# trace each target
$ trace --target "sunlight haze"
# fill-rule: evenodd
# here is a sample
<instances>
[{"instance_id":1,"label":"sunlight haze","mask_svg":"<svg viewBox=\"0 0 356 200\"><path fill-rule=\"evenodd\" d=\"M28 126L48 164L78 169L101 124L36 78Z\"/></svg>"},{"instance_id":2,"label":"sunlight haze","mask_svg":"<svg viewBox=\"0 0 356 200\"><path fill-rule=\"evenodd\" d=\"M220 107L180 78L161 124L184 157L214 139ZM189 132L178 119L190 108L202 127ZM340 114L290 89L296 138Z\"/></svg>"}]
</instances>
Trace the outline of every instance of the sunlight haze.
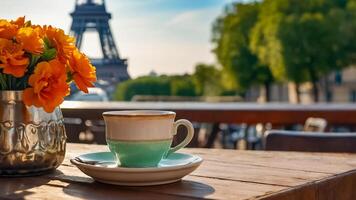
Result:
<instances>
[{"instance_id":1,"label":"sunlight haze","mask_svg":"<svg viewBox=\"0 0 356 200\"><path fill-rule=\"evenodd\" d=\"M178 74L189 73L193 71L195 64L200 62L209 63L215 63L215 58L211 51L211 25L218 15L223 11L224 7L230 0L127 0L106 0L107 11L111 13L113 18L110 22L111 28L117 45L122 58L128 58L129 62L129 66L128 70L131 76L135 77L148 74L149 72L154 71L159 74ZM24 15L35 24L49 24L64 29L68 34L72 20L69 13L73 11L75 2L74 0L51 1L45 0L12 0L10 1L0 0L0 18L13 19ZM97 33L87 33L84 36L84 40L82 50L90 57L98 57L102 56Z\"/></svg>"}]
</instances>

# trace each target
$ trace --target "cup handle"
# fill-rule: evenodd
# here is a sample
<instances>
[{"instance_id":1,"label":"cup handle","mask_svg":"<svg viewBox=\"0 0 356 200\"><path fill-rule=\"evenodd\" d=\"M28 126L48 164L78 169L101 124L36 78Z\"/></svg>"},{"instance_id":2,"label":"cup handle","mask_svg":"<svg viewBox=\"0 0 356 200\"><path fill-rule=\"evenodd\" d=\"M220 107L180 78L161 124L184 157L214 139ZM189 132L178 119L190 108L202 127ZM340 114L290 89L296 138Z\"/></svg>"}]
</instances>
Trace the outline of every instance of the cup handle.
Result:
<instances>
[{"instance_id":1,"label":"cup handle","mask_svg":"<svg viewBox=\"0 0 356 200\"><path fill-rule=\"evenodd\" d=\"M174 135L178 134L177 133L177 130L180 125L182 125L186 127L187 131L187 135L185 139L179 144L174 147L170 148L167 154L167 156L176 151L186 146L192 139L194 135L194 130L193 126L191 122L185 119L181 119L174 122L173 127Z\"/></svg>"}]
</instances>

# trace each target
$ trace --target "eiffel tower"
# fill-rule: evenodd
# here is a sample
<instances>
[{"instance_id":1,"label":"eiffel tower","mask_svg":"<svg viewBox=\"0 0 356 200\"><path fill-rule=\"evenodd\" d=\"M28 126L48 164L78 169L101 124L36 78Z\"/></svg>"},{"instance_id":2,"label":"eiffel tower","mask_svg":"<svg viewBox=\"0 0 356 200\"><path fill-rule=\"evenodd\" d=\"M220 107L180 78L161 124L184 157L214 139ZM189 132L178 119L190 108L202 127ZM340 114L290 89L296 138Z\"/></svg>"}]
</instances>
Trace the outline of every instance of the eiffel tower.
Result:
<instances>
[{"instance_id":1,"label":"eiffel tower","mask_svg":"<svg viewBox=\"0 0 356 200\"><path fill-rule=\"evenodd\" d=\"M98 83L102 82L104 83L103 87L111 92L115 89L116 84L122 81L129 79L130 77L127 71L127 59L120 58L117 47L116 47L109 24L109 20L111 19L111 14L106 11L105 0L100 3L95 2L92 0L87 0L83 2L79 2L76 0L75 4L75 8L74 12L70 13L73 20L70 30L71 35L76 38L76 45L79 50L82 46L83 38L83 34L87 31L97 31L99 35L99 38L103 55L103 58L99 59L90 59L95 67L96 65L97 71Z\"/></svg>"}]
</instances>

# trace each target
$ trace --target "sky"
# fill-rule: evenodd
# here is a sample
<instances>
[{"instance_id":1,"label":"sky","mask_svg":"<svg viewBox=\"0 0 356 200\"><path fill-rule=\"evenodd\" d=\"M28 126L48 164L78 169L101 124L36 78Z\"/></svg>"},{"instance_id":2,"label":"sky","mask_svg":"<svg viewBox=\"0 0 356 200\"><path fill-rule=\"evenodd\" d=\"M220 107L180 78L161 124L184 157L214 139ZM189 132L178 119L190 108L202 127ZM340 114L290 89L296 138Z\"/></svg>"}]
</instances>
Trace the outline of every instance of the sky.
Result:
<instances>
[{"instance_id":1,"label":"sky","mask_svg":"<svg viewBox=\"0 0 356 200\"><path fill-rule=\"evenodd\" d=\"M134 77L146 75L153 71L159 74L176 74L193 73L196 63L216 63L215 57L212 53L211 34L212 23L223 11L225 6L233 1L231 0L106 0L107 10L113 15L110 23L113 36L122 58L127 58L129 65L128 70L130 75ZM33 24L49 24L65 30L68 34L72 20L69 13L74 11L75 0L0 0L0 18L13 19L25 15L27 19L31 20ZM100 45L97 33L85 33L82 49L89 57L101 57L101 52Z\"/></svg>"}]
</instances>

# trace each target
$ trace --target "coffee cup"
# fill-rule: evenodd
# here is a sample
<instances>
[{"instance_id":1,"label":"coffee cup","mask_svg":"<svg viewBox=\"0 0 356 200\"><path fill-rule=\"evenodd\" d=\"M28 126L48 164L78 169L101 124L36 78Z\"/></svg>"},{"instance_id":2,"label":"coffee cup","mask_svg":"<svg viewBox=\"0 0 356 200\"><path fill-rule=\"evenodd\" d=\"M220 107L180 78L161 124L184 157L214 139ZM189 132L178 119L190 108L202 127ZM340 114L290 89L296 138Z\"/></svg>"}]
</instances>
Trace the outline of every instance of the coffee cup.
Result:
<instances>
[{"instance_id":1,"label":"coffee cup","mask_svg":"<svg viewBox=\"0 0 356 200\"><path fill-rule=\"evenodd\" d=\"M192 123L184 119L174 121L176 113L169 111L133 110L131 111L114 111L104 112L103 115L105 121L106 133L106 140L110 150L116 157L118 162L117 165L124 167L156 167L163 158L184 147L190 142L194 135L194 131ZM187 131L187 136L182 142L174 147L171 147L173 138L177 133L177 128L182 125L186 127Z\"/></svg>"}]
</instances>

